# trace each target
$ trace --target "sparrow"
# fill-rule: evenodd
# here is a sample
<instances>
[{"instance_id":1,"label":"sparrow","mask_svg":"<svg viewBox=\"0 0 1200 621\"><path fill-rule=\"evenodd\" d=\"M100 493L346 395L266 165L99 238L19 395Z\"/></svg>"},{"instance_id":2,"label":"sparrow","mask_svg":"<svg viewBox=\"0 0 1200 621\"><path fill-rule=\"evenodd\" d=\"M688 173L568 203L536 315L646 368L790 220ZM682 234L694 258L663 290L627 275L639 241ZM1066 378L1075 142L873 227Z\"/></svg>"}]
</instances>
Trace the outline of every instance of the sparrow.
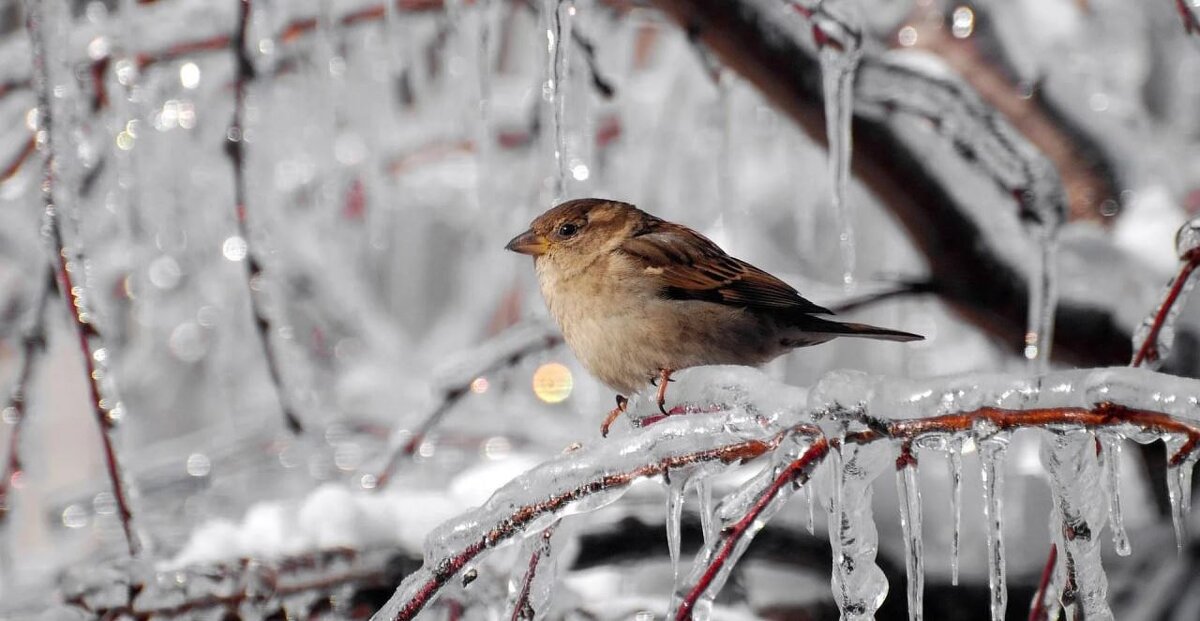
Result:
<instances>
[{"instance_id":1,"label":"sparrow","mask_svg":"<svg viewBox=\"0 0 1200 621\"><path fill-rule=\"evenodd\" d=\"M778 278L727 253L709 239L686 226L663 220L622 201L590 198L563 202L534 219L529 229L510 240L505 249L533 257L540 290L570 349L591 374L618 393L617 403L600 428L605 437L611 424L627 408L628 396L651 384L658 384L657 403L664 415L667 382L674 371L704 365L762 365L795 348L819 344L841 336L897 341L922 340L920 335L855 323L845 323L819 317L834 313L802 297L795 289Z\"/></svg>"}]
</instances>

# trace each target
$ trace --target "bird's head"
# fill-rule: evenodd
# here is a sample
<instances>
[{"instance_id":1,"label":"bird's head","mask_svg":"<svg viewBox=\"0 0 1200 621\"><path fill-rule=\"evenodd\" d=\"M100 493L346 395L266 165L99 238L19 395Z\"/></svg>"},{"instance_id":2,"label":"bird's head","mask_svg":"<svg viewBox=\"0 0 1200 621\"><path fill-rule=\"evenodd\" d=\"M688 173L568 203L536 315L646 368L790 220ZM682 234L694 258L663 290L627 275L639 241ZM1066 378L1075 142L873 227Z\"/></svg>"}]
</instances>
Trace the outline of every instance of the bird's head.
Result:
<instances>
[{"instance_id":1,"label":"bird's head","mask_svg":"<svg viewBox=\"0 0 1200 621\"><path fill-rule=\"evenodd\" d=\"M536 218L528 230L513 238L505 249L538 258L545 257L555 261L569 263L574 259L596 257L617 247L635 231L642 219L651 217L630 204L604 199L578 199L565 202L552 208Z\"/></svg>"}]
</instances>

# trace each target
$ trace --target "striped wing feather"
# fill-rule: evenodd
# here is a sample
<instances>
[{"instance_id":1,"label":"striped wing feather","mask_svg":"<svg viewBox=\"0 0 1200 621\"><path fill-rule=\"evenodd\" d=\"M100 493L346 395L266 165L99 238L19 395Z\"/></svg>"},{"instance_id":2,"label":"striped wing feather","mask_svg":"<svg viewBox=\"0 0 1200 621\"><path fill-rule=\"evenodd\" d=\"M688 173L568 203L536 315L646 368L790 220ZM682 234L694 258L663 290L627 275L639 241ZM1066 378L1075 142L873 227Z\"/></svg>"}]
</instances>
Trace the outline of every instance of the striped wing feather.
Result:
<instances>
[{"instance_id":1,"label":"striped wing feather","mask_svg":"<svg viewBox=\"0 0 1200 621\"><path fill-rule=\"evenodd\" d=\"M829 310L806 300L791 286L757 267L728 255L709 239L686 227L656 219L621 245L621 250L644 266L646 273L655 274L661 279L664 295L673 299L706 301L737 307L779 312L788 315L796 313L817 314L833 314Z\"/></svg>"}]
</instances>

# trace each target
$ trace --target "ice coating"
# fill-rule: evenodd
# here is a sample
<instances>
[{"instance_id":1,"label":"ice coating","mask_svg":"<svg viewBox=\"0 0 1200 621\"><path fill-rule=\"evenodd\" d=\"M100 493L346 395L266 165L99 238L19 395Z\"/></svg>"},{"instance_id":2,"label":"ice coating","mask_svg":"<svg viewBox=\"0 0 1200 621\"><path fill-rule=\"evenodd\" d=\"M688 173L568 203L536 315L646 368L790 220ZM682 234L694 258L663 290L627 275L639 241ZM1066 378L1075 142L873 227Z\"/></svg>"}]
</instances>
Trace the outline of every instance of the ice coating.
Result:
<instances>
[{"instance_id":1,"label":"ice coating","mask_svg":"<svg viewBox=\"0 0 1200 621\"><path fill-rule=\"evenodd\" d=\"M1006 451L1008 442L1007 434L996 434L984 440L978 441L978 446L983 488L984 511L986 522L987 561L990 593L989 606L992 621L1003 621L1006 613L1007 599L1005 556L1002 535L1002 500Z\"/></svg>"},{"instance_id":2,"label":"ice coating","mask_svg":"<svg viewBox=\"0 0 1200 621\"><path fill-rule=\"evenodd\" d=\"M1197 249L1198 226L1197 219L1192 219L1180 228L1177 235L1177 244L1181 260L1180 272L1166 285L1160 302L1156 308L1144 318L1140 325L1136 328L1132 339L1134 356L1130 366L1145 366L1156 369L1170 355L1175 338L1175 325L1195 284L1195 269L1200 261L1200 253Z\"/></svg>"},{"instance_id":3,"label":"ice coating","mask_svg":"<svg viewBox=\"0 0 1200 621\"><path fill-rule=\"evenodd\" d=\"M1107 603L1107 579L1101 564L1100 537L1106 522L1107 505L1105 495L1094 493L1103 483L1096 453L1096 437L1088 430L1049 434L1042 442L1042 459L1049 476L1055 502L1051 523L1051 534L1058 547L1058 584L1063 586L1061 596L1068 618L1114 619Z\"/></svg>"},{"instance_id":4,"label":"ice coating","mask_svg":"<svg viewBox=\"0 0 1200 621\"><path fill-rule=\"evenodd\" d=\"M1186 260L1200 248L1200 216L1192 218L1181 226L1176 235L1176 248L1178 256L1182 260Z\"/></svg>"},{"instance_id":5,"label":"ice coating","mask_svg":"<svg viewBox=\"0 0 1200 621\"><path fill-rule=\"evenodd\" d=\"M1098 436L1101 444L1101 465L1103 472L1103 482L1109 502L1109 525L1112 530L1114 550L1121 556L1127 556L1132 553L1124 523L1120 494L1120 467L1122 446L1121 437L1115 434L1099 432Z\"/></svg>"},{"instance_id":6,"label":"ice coating","mask_svg":"<svg viewBox=\"0 0 1200 621\"><path fill-rule=\"evenodd\" d=\"M921 498L917 475L918 464L915 457L910 457L910 463L897 469L896 476L901 525L904 536L906 563L908 613L910 621L918 621L923 618L923 592L924 582L923 541L921 511Z\"/></svg>"}]
</instances>

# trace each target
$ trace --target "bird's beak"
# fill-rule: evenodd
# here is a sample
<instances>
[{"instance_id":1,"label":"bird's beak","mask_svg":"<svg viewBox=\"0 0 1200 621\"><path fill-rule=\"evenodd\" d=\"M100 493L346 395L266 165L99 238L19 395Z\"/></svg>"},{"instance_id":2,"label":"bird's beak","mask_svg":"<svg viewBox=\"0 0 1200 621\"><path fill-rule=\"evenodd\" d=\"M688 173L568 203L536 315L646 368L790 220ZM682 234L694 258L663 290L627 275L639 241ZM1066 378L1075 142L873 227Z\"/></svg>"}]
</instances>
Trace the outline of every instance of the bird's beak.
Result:
<instances>
[{"instance_id":1,"label":"bird's beak","mask_svg":"<svg viewBox=\"0 0 1200 621\"><path fill-rule=\"evenodd\" d=\"M513 238L506 246L507 250L523 254L534 256L541 256L547 252L549 245L549 241L543 236L534 233L531 229Z\"/></svg>"}]
</instances>

